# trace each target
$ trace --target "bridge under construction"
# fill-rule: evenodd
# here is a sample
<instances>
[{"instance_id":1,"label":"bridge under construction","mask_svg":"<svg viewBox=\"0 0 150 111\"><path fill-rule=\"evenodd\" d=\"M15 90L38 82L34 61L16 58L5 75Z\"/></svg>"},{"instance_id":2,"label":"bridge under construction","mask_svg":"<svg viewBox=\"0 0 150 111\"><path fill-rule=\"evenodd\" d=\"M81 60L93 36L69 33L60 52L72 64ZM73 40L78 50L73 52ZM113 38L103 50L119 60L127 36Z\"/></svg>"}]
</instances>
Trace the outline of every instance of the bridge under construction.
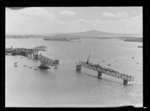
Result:
<instances>
[{"instance_id":1,"label":"bridge under construction","mask_svg":"<svg viewBox=\"0 0 150 111\"><path fill-rule=\"evenodd\" d=\"M28 57L35 60L39 60L41 64L40 64L39 68L44 69L48 69L50 65L51 66L57 66L59 64L59 60L53 60L46 57L40 54L37 53L40 51L46 51L47 49L47 47L45 46L38 46L36 47L31 49L23 48L16 48L10 47L12 48L6 48L5 50L5 54L9 54L9 53L13 55L21 55L27 57Z\"/></svg>"},{"instance_id":2,"label":"bridge under construction","mask_svg":"<svg viewBox=\"0 0 150 111\"><path fill-rule=\"evenodd\" d=\"M134 81L134 77L130 76L131 75L124 74L114 70L100 66L98 63L97 65L87 62L81 61L80 60L76 66L76 71L81 71L81 66L87 68L98 72L98 78L101 78L103 72L103 74L108 74L106 75L112 76L116 78L123 79L123 84L126 85L128 84L128 82Z\"/></svg>"},{"instance_id":3,"label":"bridge under construction","mask_svg":"<svg viewBox=\"0 0 150 111\"><path fill-rule=\"evenodd\" d=\"M23 48L6 48L5 50L5 54L7 54L11 53L13 55L21 55L26 57L30 57L30 58L35 60L39 60L41 64L40 64L39 68L43 69L47 69L51 68L48 66L51 66L53 67L54 65L56 68L59 63L59 60L53 60L46 57L40 54L37 53L40 51L45 51L48 49L44 46L39 46L31 49ZM81 66L98 72L98 78L101 78L103 72L103 74L108 74L106 75L112 76L116 78L122 79L123 80L123 84L126 85L127 85L129 81L130 82L134 81L134 77L130 76L131 75L121 73L112 69L107 68L103 67L98 64L97 65L90 63L89 64L90 55L92 54L90 54L87 60L87 62L81 61L80 60L76 66L76 71L81 71Z\"/></svg>"}]
</instances>

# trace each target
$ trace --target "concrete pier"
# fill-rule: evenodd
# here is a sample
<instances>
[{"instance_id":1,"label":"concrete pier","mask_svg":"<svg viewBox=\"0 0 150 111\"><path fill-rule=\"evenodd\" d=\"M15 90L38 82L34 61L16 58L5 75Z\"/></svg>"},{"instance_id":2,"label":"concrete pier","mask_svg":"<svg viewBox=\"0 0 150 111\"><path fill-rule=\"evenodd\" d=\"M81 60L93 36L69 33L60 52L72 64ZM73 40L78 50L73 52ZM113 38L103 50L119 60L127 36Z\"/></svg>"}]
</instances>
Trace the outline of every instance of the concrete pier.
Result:
<instances>
[{"instance_id":1,"label":"concrete pier","mask_svg":"<svg viewBox=\"0 0 150 111\"><path fill-rule=\"evenodd\" d=\"M102 73L103 72L98 71L98 78L101 79Z\"/></svg>"},{"instance_id":2,"label":"concrete pier","mask_svg":"<svg viewBox=\"0 0 150 111\"><path fill-rule=\"evenodd\" d=\"M128 84L128 80L123 79L125 80L123 80L123 85L127 85Z\"/></svg>"},{"instance_id":3,"label":"concrete pier","mask_svg":"<svg viewBox=\"0 0 150 111\"><path fill-rule=\"evenodd\" d=\"M54 60L54 64L59 64L59 60Z\"/></svg>"},{"instance_id":4,"label":"concrete pier","mask_svg":"<svg viewBox=\"0 0 150 111\"><path fill-rule=\"evenodd\" d=\"M48 65L42 64L38 67L41 69L50 69L50 67Z\"/></svg>"},{"instance_id":5,"label":"concrete pier","mask_svg":"<svg viewBox=\"0 0 150 111\"><path fill-rule=\"evenodd\" d=\"M34 59L38 59L38 54L33 54L34 58Z\"/></svg>"},{"instance_id":6,"label":"concrete pier","mask_svg":"<svg viewBox=\"0 0 150 111\"><path fill-rule=\"evenodd\" d=\"M81 65L76 65L76 71L81 71Z\"/></svg>"}]
</instances>

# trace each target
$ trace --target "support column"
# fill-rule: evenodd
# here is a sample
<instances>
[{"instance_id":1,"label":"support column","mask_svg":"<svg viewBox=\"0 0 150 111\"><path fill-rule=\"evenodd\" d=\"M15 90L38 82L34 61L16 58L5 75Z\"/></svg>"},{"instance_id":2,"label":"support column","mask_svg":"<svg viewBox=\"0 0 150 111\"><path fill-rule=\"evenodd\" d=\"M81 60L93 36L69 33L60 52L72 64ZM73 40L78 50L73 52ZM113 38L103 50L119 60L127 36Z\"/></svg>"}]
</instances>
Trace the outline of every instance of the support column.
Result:
<instances>
[{"instance_id":1,"label":"support column","mask_svg":"<svg viewBox=\"0 0 150 111\"><path fill-rule=\"evenodd\" d=\"M54 60L54 64L58 65L59 64L59 60Z\"/></svg>"},{"instance_id":2,"label":"support column","mask_svg":"<svg viewBox=\"0 0 150 111\"><path fill-rule=\"evenodd\" d=\"M50 69L50 68L47 64L46 65L43 61L39 67L41 69Z\"/></svg>"},{"instance_id":3,"label":"support column","mask_svg":"<svg viewBox=\"0 0 150 111\"><path fill-rule=\"evenodd\" d=\"M30 57L30 54L27 53L27 57Z\"/></svg>"},{"instance_id":4,"label":"support column","mask_svg":"<svg viewBox=\"0 0 150 111\"><path fill-rule=\"evenodd\" d=\"M76 65L76 71L81 71L81 65Z\"/></svg>"},{"instance_id":5,"label":"support column","mask_svg":"<svg viewBox=\"0 0 150 111\"><path fill-rule=\"evenodd\" d=\"M33 56L33 54L30 54L30 58L34 57Z\"/></svg>"},{"instance_id":6,"label":"support column","mask_svg":"<svg viewBox=\"0 0 150 111\"><path fill-rule=\"evenodd\" d=\"M29 54L29 58L31 58L31 54L29 52L28 56Z\"/></svg>"},{"instance_id":7,"label":"support column","mask_svg":"<svg viewBox=\"0 0 150 111\"><path fill-rule=\"evenodd\" d=\"M25 52L24 52L26 57L28 57L28 54Z\"/></svg>"},{"instance_id":8,"label":"support column","mask_svg":"<svg viewBox=\"0 0 150 111\"><path fill-rule=\"evenodd\" d=\"M101 79L102 73L103 72L98 71L98 78Z\"/></svg>"},{"instance_id":9,"label":"support column","mask_svg":"<svg viewBox=\"0 0 150 111\"><path fill-rule=\"evenodd\" d=\"M38 54L33 54L34 58L34 59L38 59Z\"/></svg>"},{"instance_id":10,"label":"support column","mask_svg":"<svg viewBox=\"0 0 150 111\"><path fill-rule=\"evenodd\" d=\"M125 80L123 80L123 85L127 85L128 84L128 80L123 79Z\"/></svg>"}]
</instances>

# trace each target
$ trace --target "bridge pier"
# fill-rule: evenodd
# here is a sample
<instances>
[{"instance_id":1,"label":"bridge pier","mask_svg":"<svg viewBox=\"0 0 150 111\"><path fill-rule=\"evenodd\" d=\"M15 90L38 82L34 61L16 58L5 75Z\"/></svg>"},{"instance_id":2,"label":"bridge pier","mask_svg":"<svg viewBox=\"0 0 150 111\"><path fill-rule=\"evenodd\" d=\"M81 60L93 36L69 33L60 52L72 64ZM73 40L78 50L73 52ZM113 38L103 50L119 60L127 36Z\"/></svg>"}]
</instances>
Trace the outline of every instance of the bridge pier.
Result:
<instances>
[{"instance_id":1,"label":"bridge pier","mask_svg":"<svg viewBox=\"0 0 150 111\"><path fill-rule=\"evenodd\" d=\"M30 54L30 58L34 57L32 56L34 55Z\"/></svg>"},{"instance_id":2,"label":"bridge pier","mask_svg":"<svg viewBox=\"0 0 150 111\"><path fill-rule=\"evenodd\" d=\"M42 64L38 67L41 69L49 69L50 67L44 63L40 63Z\"/></svg>"},{"instance_id":3,"label":"bridge pier","mask_svg":"<svg viewBox=\"0 0 150 111\"><path fill-rule=\"evenodd\" d=\"M124 79L123 81L123 85L127 85L128 84L128 80Z\"/></svg>"},{"instance_id":4,"label":"bridge pier","mask_svg":"<svg viewBox=\"0 0 150 111\"><path fill-rule=\"evenodd\" d=\"M34 59L38 59L38 54L33 54Z\"/></svg>"},{"instance_id":5,"label":"bridge pier","mask_svg":"<svg viewBox=\"0 0 150 111\"><path fill-rule=\"evenodd\" d=\"M20 54L20 55L25 56L26 56L26 52L22 51Z\"/></svg>"},{"instance_id":6,"label":"bridge pier","mask_svg":"<svg viewBox=\"0 0 150 111\"><path fill-rule=\"evenodd\" d=\"M102 73L103 72L98 71L98 78L101 79Z\"/></svg>"},{"instance_id":7,"label":"bridge pier","mask_svg":"<svg viewBox=\"0 0 150 111\"><path fill-rule=\"evenodd\" d=\"M76 65L76 71L81 71L81 65Z\"/></svg>"},{"instance_id":8,"label":"bridge pier","mask_svg":"<svg viewBox=\"0 0 150 111\"><path fill-rule=\"evenodd\" d=\"M59 60L54 60L54 64L58 65L59 64Z\"/></svg>"},{"instance_id":9,"label":"bridge pier","mask_svg":"<svg viewBox=\"0 0 150 111\"><path fill-rule=\"evenodd\" d=\"M31 54L27 53L27 57L31 58Z\"/></svg>"}]
</instances>

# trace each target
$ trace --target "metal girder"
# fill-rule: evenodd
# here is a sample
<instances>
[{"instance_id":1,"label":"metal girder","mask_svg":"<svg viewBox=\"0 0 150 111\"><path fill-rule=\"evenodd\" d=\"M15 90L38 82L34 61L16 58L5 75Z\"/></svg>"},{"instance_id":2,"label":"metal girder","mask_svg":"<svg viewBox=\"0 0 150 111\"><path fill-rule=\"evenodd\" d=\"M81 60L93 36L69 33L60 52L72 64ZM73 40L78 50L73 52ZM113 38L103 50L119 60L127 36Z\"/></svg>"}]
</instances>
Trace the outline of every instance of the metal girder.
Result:
<instances>
[{"instance_id":1,"label":"metal girder","mask_svg":"<svg viewBox=\"0 0 150 111\"><path fill-rule=\"evenodd\" d=\"M94 65L90 63L88 65L87 63L83 61L79 61L79 63L77 63L84 67L97 71L99 71L105 74L116 77L117 78L123 79L124 80L133 81L133 78L135 78L129 75L120 73L117 71L111 69L105 68L99 65Z\"/></svg>"}]
</instances>

